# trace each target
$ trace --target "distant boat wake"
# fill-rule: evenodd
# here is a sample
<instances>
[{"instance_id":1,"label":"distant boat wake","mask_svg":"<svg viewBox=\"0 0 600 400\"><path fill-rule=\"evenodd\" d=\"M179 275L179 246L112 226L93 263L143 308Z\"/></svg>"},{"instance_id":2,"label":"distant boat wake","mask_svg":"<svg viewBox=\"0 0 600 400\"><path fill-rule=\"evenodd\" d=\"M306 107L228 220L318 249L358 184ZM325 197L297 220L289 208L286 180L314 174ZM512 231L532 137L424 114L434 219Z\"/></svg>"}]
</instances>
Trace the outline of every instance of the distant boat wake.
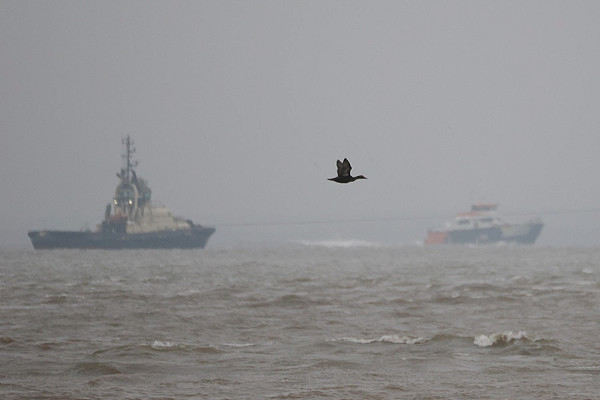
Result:
<instances>
[{"instance_id":1,"label":"distant boat wake","mask_svg":"<svg viewBox=\"0 0 600 400\"><path fill-rule=\"evenodd\" d=\"M379 243L361 240L353 239L346 240L333 240L311 241L307 240L297 241L296 243L306 246L313 246L331 248L341 248L364 247L383 247L383 245Z\"/></svg>"}]
</instances>

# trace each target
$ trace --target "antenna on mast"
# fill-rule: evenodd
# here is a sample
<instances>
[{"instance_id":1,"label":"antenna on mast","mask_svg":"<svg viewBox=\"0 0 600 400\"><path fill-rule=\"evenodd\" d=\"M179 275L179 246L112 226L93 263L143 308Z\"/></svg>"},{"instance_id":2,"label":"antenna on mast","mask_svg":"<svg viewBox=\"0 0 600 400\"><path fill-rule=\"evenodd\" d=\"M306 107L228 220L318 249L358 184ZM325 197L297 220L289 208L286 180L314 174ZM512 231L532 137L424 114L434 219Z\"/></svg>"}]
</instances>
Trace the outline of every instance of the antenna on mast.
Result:
<instances>
[{"instance_id":1,"label":"antenna on mast","mask_svg":"<svg viewBox=\"0 0 600 400\"><path fill-rule=\"evenodd\" d=\"M125 175L125 180L127 183L131 182L130 177L136 172L133 172L133 168L137 166L138 162L133 160L133 155L136 150L133 146L134 142L129 135L126 138L122 139L122 143L125 147L125 151L122 156L124 160L125 168L124 167Z\"/></svg>"}]
</instances>

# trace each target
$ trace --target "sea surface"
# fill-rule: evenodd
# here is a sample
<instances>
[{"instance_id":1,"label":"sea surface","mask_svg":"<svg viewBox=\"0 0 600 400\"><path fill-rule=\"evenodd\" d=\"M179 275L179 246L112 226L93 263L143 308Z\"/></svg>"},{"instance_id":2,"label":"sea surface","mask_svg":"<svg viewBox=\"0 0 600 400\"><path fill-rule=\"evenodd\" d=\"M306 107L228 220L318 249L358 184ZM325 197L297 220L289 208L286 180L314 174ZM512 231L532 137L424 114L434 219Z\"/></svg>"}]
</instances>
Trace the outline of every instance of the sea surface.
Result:
<instances>
[{"instance_id":1,"label":"sea surface","mask_svg":"<svg viewBox=\"0 0 600 400\"><path fill-rule=\"evenodd\" d=\"M600 248L518 247L389 247L360 242L303 242L274 248L210 248L202 250L148 251L0 250L0 399L482 399L592 399L600 397Z\"/></svg>"}]
</instances>

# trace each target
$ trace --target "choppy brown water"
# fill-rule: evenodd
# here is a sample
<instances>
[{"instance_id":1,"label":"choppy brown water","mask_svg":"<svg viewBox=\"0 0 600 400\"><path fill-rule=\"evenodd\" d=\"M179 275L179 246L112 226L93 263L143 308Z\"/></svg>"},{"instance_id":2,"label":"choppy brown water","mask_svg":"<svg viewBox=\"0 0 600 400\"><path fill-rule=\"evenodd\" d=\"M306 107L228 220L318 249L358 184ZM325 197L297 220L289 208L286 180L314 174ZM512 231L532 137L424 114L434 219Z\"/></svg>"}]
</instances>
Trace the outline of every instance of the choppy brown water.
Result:
<instances>
[{"instance_id":1,"label":"choppy brown water","mask_svg":"<svg viewBox=\"0 0 600 400\"><path fill-rule=\"evenodd\" d=\"M0 399L255 399L259 398L346 399L515 399L592 399L600 392L600 248L540 248L536 247L458 248L379 247L348 243L324 243L272 249L207 249L200 251L0 251Z\"/></svg>"}]
</instances>

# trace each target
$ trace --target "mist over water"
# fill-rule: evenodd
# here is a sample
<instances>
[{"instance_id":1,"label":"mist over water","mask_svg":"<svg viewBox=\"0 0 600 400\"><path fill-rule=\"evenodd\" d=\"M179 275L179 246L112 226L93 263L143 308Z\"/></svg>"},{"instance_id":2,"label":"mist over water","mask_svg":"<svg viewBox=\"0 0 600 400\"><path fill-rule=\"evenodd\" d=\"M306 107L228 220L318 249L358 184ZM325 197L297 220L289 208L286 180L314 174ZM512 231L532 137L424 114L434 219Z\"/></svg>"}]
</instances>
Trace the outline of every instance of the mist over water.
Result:
<instances>
[{"instance_id":1,"label":"mist over water","mask_svg":"<svg viewBox=\"0 0 600 400\"><path fill-rule=\"evenodd\" d=\"M600 250L595 248L481 247L440 248L383 246L354 241L317 241L270 248L210 248L200 251L0 251L0 359L0 395L3 399L198 398L368 398L377 399L400 398L560 398L593 399L600 389L600 346L597 339L600 314Z\"/></svg>"},{"instance_id":2,"label":"mist over water","mask_svg":"<svg viewBox=\"0 0 600 400\"><path fill-rule=\"evenodd\" d=\"M501 214L541 217L546 224L538 243L544 245L600 245L600 169L598 153L600 146L600 55L599 1L464 2L363 1L347 0L281 2L277 0L151 2L138 0L99 2L35 2L4 0L0 3L0 89L4 95L0 104L0 247L30 248L25 232L37 229L93 229L101 220L118 182L114 174L122 167L121 139L129 134L136 141L137 174L148 181L153 201L165 204L175 215L218 228L210 243L227 246L248 242L270 243L274 240L324 240L337 237L407 245L423 240L428 228L438 227L477 202L499 203ZM341 186L326 180L336 173L336 159L349 159L355 172L369 179Z\"/></svg>"}]
</instances>

